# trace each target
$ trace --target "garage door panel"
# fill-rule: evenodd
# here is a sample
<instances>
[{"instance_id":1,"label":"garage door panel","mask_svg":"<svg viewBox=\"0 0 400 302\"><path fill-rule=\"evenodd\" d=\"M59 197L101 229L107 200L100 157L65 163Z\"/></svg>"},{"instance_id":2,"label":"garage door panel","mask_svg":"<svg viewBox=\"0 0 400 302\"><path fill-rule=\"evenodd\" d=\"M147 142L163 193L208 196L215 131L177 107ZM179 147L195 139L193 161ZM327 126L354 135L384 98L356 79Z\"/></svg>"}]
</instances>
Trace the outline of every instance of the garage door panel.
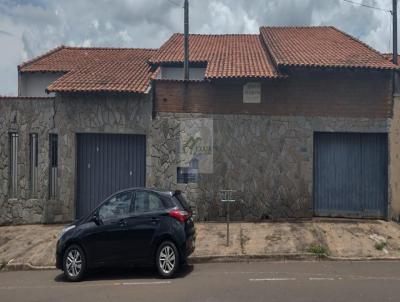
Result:
<instances>
[{"instance_id":1,"label":"garage door panel","mask_svg":"<svg viewBox=\"0 0 400 302\"><path fill-rule=\"evenodd\" d=\"M145 186L145 151L146 139L144 135L106 134L77 134L77 187L76 216L81 217L89 213L102 201L108 196L116 191L131 187L141 186Z\"/></svg>"},{"instance_id":2,"label":"garage door panel","mask_svg":"<svg viewBox=\"0 0 400 302\"><path fill-rule=\"evenodd\" d=\"M364 189L362 193L364 194L363 199L365 201L364 208L365 214L369 216L385 216L385 208L381 206L386 204L387 196L387 164L388 166L387 157L387 138L383 135L370 135L365 137L362 146L362 159L364 163L362 173L362 184Z\"/></svg>"},{"instance_id":3,"label":"garage door panel","mask_svg":"<svg viewBox=\"0 0 400 302\"><path fill-rule=\"evenodd\" d=\"M387 134L335 133L316 133L314 139L314 211L317 216L371 217L384 217L387 201Z\"/></svg>"}]
</instances>

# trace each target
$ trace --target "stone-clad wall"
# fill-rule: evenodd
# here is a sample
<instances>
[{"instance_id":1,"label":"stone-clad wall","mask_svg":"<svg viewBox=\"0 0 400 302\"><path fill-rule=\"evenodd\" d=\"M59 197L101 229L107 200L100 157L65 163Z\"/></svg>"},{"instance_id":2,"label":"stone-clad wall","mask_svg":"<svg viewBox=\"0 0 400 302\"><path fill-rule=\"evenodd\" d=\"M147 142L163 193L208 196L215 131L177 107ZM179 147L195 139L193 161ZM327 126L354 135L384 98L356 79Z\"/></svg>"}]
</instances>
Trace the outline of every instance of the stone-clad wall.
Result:
<instances>
[{"instance_id":1,"label":"stone-clad wall","mask_svg":"<svg viewBox=\"0 0 400 302\"><path fill-rule=\"evenodd\" d=\"M48 183L48 134L52 126L53 106L54 98L30 98L24 99L8 98L10 99L1 98L0 101L0 208L0 224L8 223L43 222L43 214L45 211L45 203L48 193L47 185ZM18 192L16 198L9 199L8 195L9 189L9 170L10 160L9 155L10 147L9 140L10 142L9 132L14 131L19 132L18 173ZM29 133L37 133L40 142L39 146L38 161L38 182L37 195L33 198L30 191L28 179L30 170L29 163Z\"/></svg>"},{"instance_id":2,"label":"stone-clad wall","mask_svg":"<svg viewBox=\"0 0 400 302\"><path fill-rule=\"evenodd\" d=\"M189 200L195 204L199 220L218 220L224 212L219 200L218 192L222 189L234 189L238 191L235 197L238 201L232 207L233 218L250 220L264 218L307 217L312 215L313 151L313 136L316 131L388 132L388 119L308 117L278 117L247 115L217 115L174 113L159 113L153 122L152 133L152 164L149 182L155 186L167 188L179 188L186 192ZM213 174L200 174L200 181L196 184L176 184L176 168L179 164L178 150L180 133L179 119L200 118L213 118L214 137L213 146Z\"/></svg>"},{"instance_id":3,"label":"stone-clad wall","mask_svg":"<svg viewBox=\"0 0 400 302\"><path fill-rule=\"evenodd\" d=\"M390 218L400 221L400 95L395 95L393 103L393 116L391 120L391 123L389 139L389 200L391 204Z\"/></svg>"},{"instance_id":4,"label":"stone-clad wall","mask_svg":"<svg viewBox=\"0 0 400 302\"><path fill-rule=\"evenodd\" d=\"M53 98L0 98L0 224L21 223L45 223L71 221L75 215L75 196L76 134L81 132L104 133L148 134L151 121L152 104L149 96L103 95L90 94L92 95L64 95ZM49 160L49 133L57 133L59 142L59 167L58 176L59 192L57 200L48 200ZM17 131L19 135L18 162L18 196L14 199L9 199L9 135L9 131ZM38 193L35 199L31 198L29 187L29 133L39 133L39 158Z\"/></svg>"},{"instance_id":5,"label":"stone-clad wall","mask_svg":"<svg viewBox=\"0 0 400 302\"><path fill-rule=\"evenodd\" d=\"M19 223L45 223L69 221L75 217L75 198L76 132L145 134L147 138L147 185L169 189L181 189L187 194L188 200L196 206L198 220L218 220L225 214L217 193L222 189L234 189L238 191L235 197L238 201L232 207L233 219L255 220L262 218L307 217L312 216L313 136L316 131L388 132L390 119L277 116L170 113L159 113L152 119L152 105L149 96L93 95L64 95L54 98L0 99L0 224ZM213 149L212 173L201 174L198 183L186 184L177 184L177 168L180 164L179 158L180 142L182 135L181 120L207 118L213 121ZM48 200L49 133L59 133L59 200ZM16 199L8 199L9 163L9 131L19 131L18 171L19 183L19 192ZM33 199L29 194L29 133L39 133L39 158L38 195ZM391 140L394 147L396 142L395 136ZM393 198L394 190L389 199L389 204ZM393 186L398 182L390 181Z\"/></svg>"}]
</instances>

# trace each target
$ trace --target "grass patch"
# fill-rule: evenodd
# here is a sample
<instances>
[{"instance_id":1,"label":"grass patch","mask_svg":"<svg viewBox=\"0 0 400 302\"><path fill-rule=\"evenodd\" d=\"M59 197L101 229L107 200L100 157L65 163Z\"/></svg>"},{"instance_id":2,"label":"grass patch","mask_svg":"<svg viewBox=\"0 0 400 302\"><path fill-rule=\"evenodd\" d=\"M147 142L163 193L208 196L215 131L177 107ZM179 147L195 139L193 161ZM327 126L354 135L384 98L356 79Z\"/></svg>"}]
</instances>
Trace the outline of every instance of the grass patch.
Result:
<instances>
[{"instance_id":1,"label":"grass patch","mask_svg":"<svg viewBox=\"0 0 400 302\"><path fill-rule=\"evenodd\" d=\"M375 243L375 248L380 251L381 251L387 246L387 242L381 241L383 242L379 242Z\"/></svg>"},{"instance_id":2,"label":"grass patch","mask_svg":"<svg viewBox=\"0 0 400 302\"><path fill-rule=\"evenodd\" d=\"M308 248L308 252L315 254L319 256L326 255L328 255L328 251L327 247L322 245L317 244L313 244Z\"/></svg>"}]
</instances>

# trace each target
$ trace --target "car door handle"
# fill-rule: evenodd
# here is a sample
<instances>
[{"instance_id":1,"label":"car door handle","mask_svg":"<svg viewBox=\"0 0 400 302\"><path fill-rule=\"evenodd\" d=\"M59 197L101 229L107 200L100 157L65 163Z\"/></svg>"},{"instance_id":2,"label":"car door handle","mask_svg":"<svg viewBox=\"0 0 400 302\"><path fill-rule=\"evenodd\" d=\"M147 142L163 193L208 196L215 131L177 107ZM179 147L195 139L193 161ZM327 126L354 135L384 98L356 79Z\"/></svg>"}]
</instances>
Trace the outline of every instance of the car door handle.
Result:
<instances>
[{"instance_id":1,"label":"car door handle","mask_svg":"<svg viewBox=\"0 0 400 302\"><path fill-rule=\"evenodd\" d=\"M159 218L153 217L152 216L151 221L152 223L156 223L159 222Z\"/></svg>"},{"instance_id":2,"label":"car door handle","mask_svg":"<svg viewBox=\"0 0 400 302\"><path fill-rule=\"evenodd\" d=\"M124 219L120 219L119 221L119 225L122 226L126 226L127 224L126 220Z\"/></svg>"}]
</instances>

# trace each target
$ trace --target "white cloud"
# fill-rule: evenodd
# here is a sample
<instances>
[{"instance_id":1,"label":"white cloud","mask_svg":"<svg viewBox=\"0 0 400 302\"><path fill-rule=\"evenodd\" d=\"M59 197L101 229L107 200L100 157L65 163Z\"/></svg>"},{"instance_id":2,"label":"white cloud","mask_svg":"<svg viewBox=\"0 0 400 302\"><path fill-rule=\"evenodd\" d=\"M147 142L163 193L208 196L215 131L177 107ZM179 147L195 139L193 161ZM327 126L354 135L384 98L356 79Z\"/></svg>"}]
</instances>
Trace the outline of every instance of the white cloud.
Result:
<instances>
[{"instance_id":1,"label":"white cloud","mask_svg":"<svg viewBox=\"0 0 400 302\"><path fill-rule=\"evenodd\" d=\"M0 83L0 94L16 94L17 88L16 66L22 61L42 53L61 44L80 46L147 47L159 47L173 32L183 32L183 9L167 0L40 0L0 0ZM257 33L260 25L334 25L353 35L383 52L389 51L391 17L389 13L352 5L341 0L190 0L190 31L197 33ZM387 9L391 9L391 0L358 0L360 1ZM183 0L173 0L174 2L182 4Z\"/></svg>"}]
</instances>

